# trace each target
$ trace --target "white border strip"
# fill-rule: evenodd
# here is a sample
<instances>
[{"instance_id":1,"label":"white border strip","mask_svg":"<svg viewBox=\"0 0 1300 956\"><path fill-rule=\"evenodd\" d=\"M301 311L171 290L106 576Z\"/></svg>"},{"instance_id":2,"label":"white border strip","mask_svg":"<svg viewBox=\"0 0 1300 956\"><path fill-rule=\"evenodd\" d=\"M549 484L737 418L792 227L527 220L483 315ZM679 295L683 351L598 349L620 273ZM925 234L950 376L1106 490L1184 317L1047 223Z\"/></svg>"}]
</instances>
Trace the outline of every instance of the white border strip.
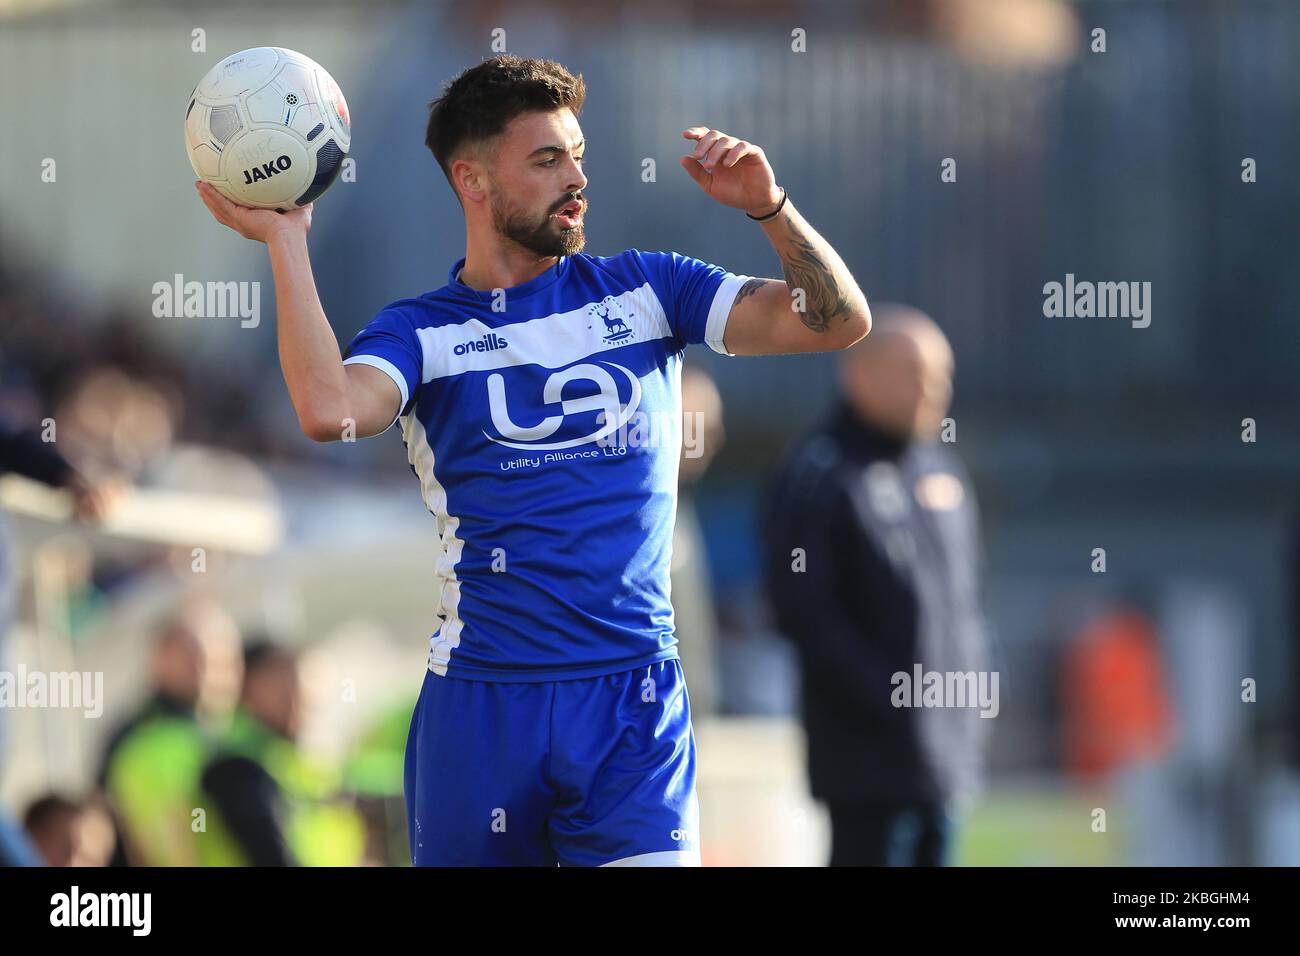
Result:
<instances>
[{"instance_id":1,"label":"white border strip","mask_svg":"<svg viewBox=\"0 0 1300 956\"><path fill-rule=\"evenodd\" d=\"M702 865L699 851L681 851L664 851L641 854L612 861L601 865L603 867L697 867Z\"/></svg>"},{"instance_id":2,"label":"white border strip","mask_svg":"<svg viewBox=\"0 0 1300 956\"><path fill-rule=\"evenodd\" d=\"M354 364L371 366L387 374L394 382L398 386L401 397L401 403L393 421L384 429L385 433L397 421L409 400L408 388L403 375L392 363L381 357L371 354L362 354L349 358L342 362L344 366Z\"/></svg>"},{"instance_id":3,"label":"white border strip","mask_svg":"<svg viewBox=\"0 0 1300 956\"><path fill-rule=\"evenodd\" d=\"M716 292L707 318L705 330L705 342L714 351L727 356L735 355L726 349L724 338L729 314L738 293L743 284L753 278L746 275L736 275L723 279Z\"/></svg>"}]
</instances>

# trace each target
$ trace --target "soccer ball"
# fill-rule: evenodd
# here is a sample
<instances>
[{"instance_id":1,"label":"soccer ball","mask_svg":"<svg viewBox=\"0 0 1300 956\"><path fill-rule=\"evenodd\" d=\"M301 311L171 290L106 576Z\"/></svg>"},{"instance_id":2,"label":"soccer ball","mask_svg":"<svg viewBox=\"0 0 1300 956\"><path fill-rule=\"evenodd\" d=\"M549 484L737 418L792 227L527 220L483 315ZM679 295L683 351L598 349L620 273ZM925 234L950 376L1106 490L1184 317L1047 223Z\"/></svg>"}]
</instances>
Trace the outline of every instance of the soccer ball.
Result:
<instances>
[{"instance_id":1,"label":"soccer ball","mask_svg":"<svg viewBox=\"0 0 1300 956\"><path fill-rule=\"evenodd\" d=\"M189 98L184 124L190 160L196 175L231 200L243 206L285 211L312 203L335 181L351 143L350 117L342 92L331 76L313 60L289 49L262 46L236 53L222 60L199 81Z\"/></svg>"}]
</instances>

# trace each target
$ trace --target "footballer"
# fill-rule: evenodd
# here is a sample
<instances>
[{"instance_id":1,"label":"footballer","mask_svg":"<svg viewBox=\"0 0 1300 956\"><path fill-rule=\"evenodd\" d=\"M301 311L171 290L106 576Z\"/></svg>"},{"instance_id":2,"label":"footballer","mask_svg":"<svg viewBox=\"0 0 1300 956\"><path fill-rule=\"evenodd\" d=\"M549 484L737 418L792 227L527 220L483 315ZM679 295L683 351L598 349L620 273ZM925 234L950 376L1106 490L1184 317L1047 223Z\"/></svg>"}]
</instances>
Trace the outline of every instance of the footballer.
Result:
<instances>
[{"instance_id":1,"label":"footballer","mask_svg":"<svg viewBox=\"0 0 1300 956\"><path fill-rule=\"evenodd\" d=\"M785 280L744 276L675 252L626 251L608 257L585 254L586 144L579 122L585 82L554 61L500 55L462 72L430 106L426 141L464 210L467 248L439 289L383 307L342 352L315 289L307 242L312 206L284 213L240 207L201 183L200 196L218 221L268 246L277 294L278 357L304 434L321 443L398 428L440 541L434 596L438 617L407 744L405 790L412 861L417 865L699 865L695 743L669 597L670 552L681 441L631 441L628 424L648 417L681 423L679 376L685 347L701 343L726 356L818 352L849 348L870 330L869 304L841 258L795 209L759 146L711 128L689 127L681 167L710 198L757 221L781 260Z\"/></svg>"}]
</instances>

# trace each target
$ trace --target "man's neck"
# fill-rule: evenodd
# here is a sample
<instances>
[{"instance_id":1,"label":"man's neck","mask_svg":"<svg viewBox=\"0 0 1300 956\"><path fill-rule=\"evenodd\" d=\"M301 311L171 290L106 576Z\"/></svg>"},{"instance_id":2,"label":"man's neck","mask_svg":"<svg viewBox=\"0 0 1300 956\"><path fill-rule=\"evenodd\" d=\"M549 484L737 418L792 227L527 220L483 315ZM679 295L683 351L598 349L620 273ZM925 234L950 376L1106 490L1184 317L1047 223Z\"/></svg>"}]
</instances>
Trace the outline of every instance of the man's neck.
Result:
<instances>
[{"instance_id":1,"label":"man's neck","mask_svg":"<svg viewBox=\"0 0 1300 956\"><path fill-rule=\"evenodd\" d=\"M465 263L457 278L464 284L477 291L489 291L516 287L532 280L557 264L559 257L555 256L540 257L525 249L505 250L493 254L471 248L467 252Z\"/></svg>"}]
</instances>

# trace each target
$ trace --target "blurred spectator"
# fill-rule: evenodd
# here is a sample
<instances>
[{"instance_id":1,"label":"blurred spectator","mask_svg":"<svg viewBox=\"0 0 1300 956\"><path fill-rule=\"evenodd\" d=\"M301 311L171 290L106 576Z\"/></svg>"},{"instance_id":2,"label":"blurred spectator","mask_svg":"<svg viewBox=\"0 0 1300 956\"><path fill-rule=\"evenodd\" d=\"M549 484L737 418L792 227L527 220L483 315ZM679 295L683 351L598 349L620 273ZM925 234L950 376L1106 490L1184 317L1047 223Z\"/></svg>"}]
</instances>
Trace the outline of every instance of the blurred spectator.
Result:
<instances>
[{"instance_id":1,"label":"blurred spectator","mask_svg":"<svg viewBox=\"0 0 1300 956\"><path fill-rule=\"evenodd\" d=\"M8 412L28 416L41 409L56 409L61 441L77 451L69 453L81 462L81 451L107 466L135 475L175 441L208 444L266 458L290 458L313 452L311 443L287 444L273 415L246 415L249 399L263 381L265 372L249 361L232 362L227 354L204 349L180 348L131 308L88 309L67 299L61 290L40 275L15 273L6 268L6 249L0 236L0 380L0 417Z\"/></svg>"},{"instance_id":2,"label":"blurred spectator","mask_svg":"<svg viewBox=\"0 0 1300 956\"><path fill-rule=\"evenodd\" d=\"M78 518L88 521L101 520L112 505L117 493L117 484L95 481L70 464L52 442L44 441L40 435L14 426L0 419L0 475L11 472L69 492L73 497L74 512ZM4 640L10 620L12 576L8 561L3 514L0 512L0 666L5 663ZM3 766L3 730L0 726L0 766Z\"/></svg>"},{"instance_id":3,"label":"blurred spectator","mask_svg":"<svg viewBox=\"0 0 1300 956\"><path fill-rule=\"evenodd\" d=\"M247 648L241 701L231 726L201 777L207 811L205 828L199 835L201 861L206 866L353 866L363 862L366 837L364 823L355 808L340 798L341 777L334 769L308 757L297 745L302 713L302 686L297 655L287 648L261 641Z\"/></svg>"},{"instance_id":4,"label":"blurred spectator","mask_svg":"<svg viewBox=\"0 0 1300 956\"><path fill-rule=\"evenodd\" d=\"M1063 668L1061 697L1065 720L1065 761L1070 773L1089 783L1138 762L1157 759L1168 751L1172 740L1172 710L1153 623L1137 609L1120 607L1093 619L1070 643Z\"/></svg>"},{"instance_id":5,"label":"blurred spectator","mask_svg":"<svg viewBox=\"0 0 1300 956\"><path fill-rule=\"evenodd\" d=\"M722 400L712 378L699 367L688 365L682 370L683 452L680 464L680 486L672 552L670 585L678 649L686 676L692 714L696 717L716 714L718 710L717 647L717 618L705 539L696 510L694 489L724 441Z\"/></svg>"},{"instance_id":6,"label":"blurred spectator","mask_svg":"<svg viewBox=\"0 0 1300 956\"><path fill-rule=\"evenodd\" d=\"M97 461L132 475L139 475L149 463L160 456L173 444L175 421L181 404L175 396L131 376L113 365L90 369L74 383L67 398L58 404L55 415L66 444L79 459Z\"/></svg>"},{"instance_id":7,"label":"blurred spectator","mask_svg":"<svg viewBox=\"0 0 1300 956\"><path fill-rule=\"evenodd\" d=\"M969 675L997 692L986 664L987 646L979 592L980 545L975 502L961 462L936 439L950 402L953 359L947 340L934 322L913 308L877 306L872 333L840 358L840 400L829 420L804 441L781 469L765 501L763 524L768 590L782 630L797 644L802 660L803 707L812 793L829 804L832 827L832 865L937 865L946 861L953 816L978 788L986 723L974 701L939 700L940 706L918 706L909 688L919 666L924 674Z\"/></svg>"},{"instance_id":8,"label":"blurred spectator","mask_svg":"<svg viewBox=\"0 0 1300 956\"><path fill-rule=\"evenodd\" d=\"M1288 535L1286 576L1289 586L1287 639L1285 643L1285 653L1290 665L1290 686L1294 689L1290 695L1289 710L1283 717L1283 738L1287 741L1285 759L1289 759L1292 769L1300 772L1300 691L1300 642L1300 510L1294 510L1290 517Z\"/></svg>"},{"instance_id":9,"label":"blurred spectator","mask_svg":"<svg viewBox=\"0 0 1300 956\"><path fill-rule=\"evenodd\" d=\"M366 825L366 862L375 865L409 866L411 862L404 797L404 763L409 730L416 703L416 697L404 697L400 703L384 710L368 724L351 748L345 766L345 786L348 792L356 795L357 807Z\"/></svg>"},{"instance_id":10,"label":"blurred spectator","mask_svg":"<svg viewBox=\"0 0 1300 956\"><path fill-rule=\"evenodd\" d=\"M60 867L79 866L103 867L106 863L111 849L112 833L111 824L103 810L94 802L78 802L56 794L48 794L32 802L24 816L24 828L44 865Z\"/></svg>"},{"instance_id":11,"label":"blurred spectator","mask_svg":"<svg viewBox=\"0 0 1300 956\"><path fill-rule=\"evenodd\" d=\"M75 513L84 520L100 520L111 505L115 492L103 484L93 481L69 463L51 442L43 441L39 435L19 429L0 419L0 475L11 472L72 492ZM0 513L0 670L8 669L7 638L12 612L13 571L10 566L3 513ZM4 809L0 809L0 864L9 859L19 863L27 854L21 843L13 833L14 827L5 817ZM7 750L7 723L0 714L0 772L4 769Z\"/></svg>"},{"instance_id":12,"label":"blurred spectator","mask_svg":"<svg viewBox=\"0 0 1300 956\"><path fill-rule=\"evenodd\" d=\"M152 652L152 696L109 738L96 780L109 796L120 832L116 864L160 866L197 865L198 849L191 827L193 809L198 805L198 781L211 745L203 717L221 719L229 715L239 683L239 637L233 620L214 602L192 603L165 625Z\"/></svg>"},{"instance_id":13,"label":"blurred spectator","mask_svg":"<svg viewBox=\"0 0 1300 956\"><path fill-rule=\"evenodd\" d=\"M0 473L11 472L28 477L54 487L64 488L72 494L76 515L85 520L97 520L103 517L112 500L111 489L102 482L93 480L71 465L54 446L53 442L44 441L39 435L19 429L0 420Z\"/></svg>"}]
</instances>

